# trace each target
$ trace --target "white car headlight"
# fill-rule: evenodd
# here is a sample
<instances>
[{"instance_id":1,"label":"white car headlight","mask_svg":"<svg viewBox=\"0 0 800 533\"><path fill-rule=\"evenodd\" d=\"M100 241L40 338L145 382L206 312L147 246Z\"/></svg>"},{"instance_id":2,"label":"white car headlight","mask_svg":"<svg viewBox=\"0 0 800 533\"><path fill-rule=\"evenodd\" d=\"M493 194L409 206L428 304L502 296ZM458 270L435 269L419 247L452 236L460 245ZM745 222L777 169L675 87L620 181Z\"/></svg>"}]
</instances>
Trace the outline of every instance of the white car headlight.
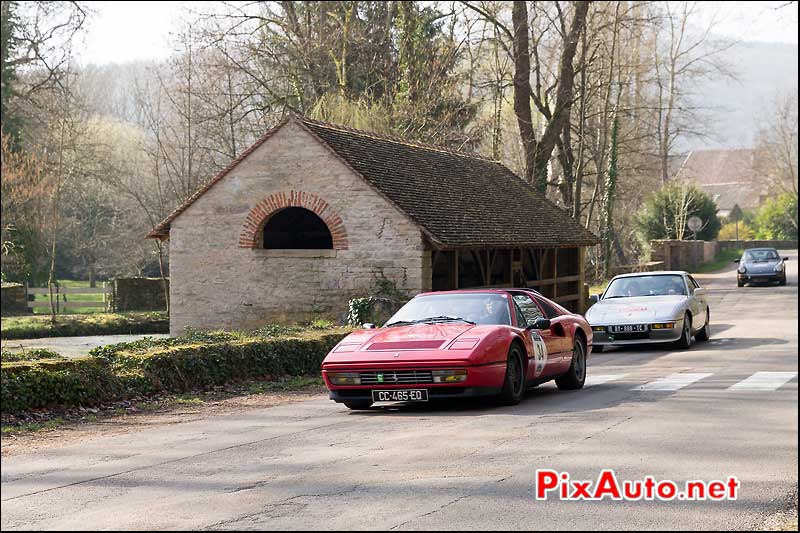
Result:
<instances>
[{"instance_id":1,"label":"white car headlight","mask_svg":"<svg viewBox=\"0 0 800 533\"><path fill-rule=\"evenodd\" d=\"M746 267L744 265L740 265L738 268L738 272L743 274L746 273Z\"/></svg>"},{"instance_id":2,"label":"white car headlight","mask_svg":"<svg viewBox=\"0 0 800 533\"><path fill-rule=\"evenodd\" d=\"M778 263L775 267L775 271L778 272L782 272L784 269L784 264L782 263Z\"/></svg>"}]
</instances>

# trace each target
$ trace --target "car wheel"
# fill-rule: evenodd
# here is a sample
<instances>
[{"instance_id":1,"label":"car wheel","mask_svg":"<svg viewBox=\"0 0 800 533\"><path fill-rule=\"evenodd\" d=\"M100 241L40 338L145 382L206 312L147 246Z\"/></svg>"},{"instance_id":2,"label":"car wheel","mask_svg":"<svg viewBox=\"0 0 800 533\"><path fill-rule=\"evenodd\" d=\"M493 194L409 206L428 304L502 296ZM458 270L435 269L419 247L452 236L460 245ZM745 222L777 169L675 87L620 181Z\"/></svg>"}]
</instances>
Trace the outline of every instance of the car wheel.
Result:
<instances>
[{"instance_id":1,"label":"car wheel","mask_svg":"<svg viewBox=\"0 0 800 533\"><path fill-rule=\"evenodd\" d=\"M691 324L691 318L687 313L684 318L684 322L682 334L680 338L676 343L679 348L686 349L690 348L692 343Z\"/></svg>"},{"instance_id":2,"label":"car wheel","mask_svg":"<svg viewBox=\"0 0 800 533\"><path fill-rule=\"evenodd\" d=\"M779 283L780 286L786 286L787 283L786 278L784 278L780 280Z\"/></svg>"},{"instance_id":3,"label":"car wheel","mask_svg":"<svg viewBox=\"0 0 800 533\"><path fill-rule=\"evenodd\" d=\"M601 353L604 351L605 347L606 346L600 345L593 345L592 348L592 353Z\"/></svg>"},{"instance_id":4,"label":"car wheel","mask_svg":"<svg viewBox=\"0 0 800 533\"><path fill-rule=\"evenodd\" d=\"M710 336L710 313L707 308L706 318L706 322L704 326L696 335L696 340L704 342L709 340Z\"/></svg>"},{"instance_id":5,"label":"car wheel","mask_svg":"<svg viewBox=\"0 0 800 533\"><path fill-rule=\"evenodd\" d=\"M372 405L372 401L366 400L359 401L353 401L343 402L346 407L352 410L366 410L370 409Z\"/></svg>"},{"instance_id":6,"label":"car wheel","mask_svg":"<svg viewBox=\"0 0 800 533\"><path fill-rule=\"evenodd\" d=\"M586 351L582 340L577 336L574 342L572 362L568 371L555 379L556 384L560 390L574 390L581 389L584 385L586 377Z\"/></svg>"},{"instance_id":7,"label":"car wheel","mask_svg":"<svg viewBox=\"0 0 800 533\"><path fill-rule=\"evenodd\" d=\"M526 389L526 380L524 362L522 352L518 344L513 343L509 349L506 372L502 390L499 399L500 403L504 405L515 405L521 402Z\"/></svg>"}]
</instances>

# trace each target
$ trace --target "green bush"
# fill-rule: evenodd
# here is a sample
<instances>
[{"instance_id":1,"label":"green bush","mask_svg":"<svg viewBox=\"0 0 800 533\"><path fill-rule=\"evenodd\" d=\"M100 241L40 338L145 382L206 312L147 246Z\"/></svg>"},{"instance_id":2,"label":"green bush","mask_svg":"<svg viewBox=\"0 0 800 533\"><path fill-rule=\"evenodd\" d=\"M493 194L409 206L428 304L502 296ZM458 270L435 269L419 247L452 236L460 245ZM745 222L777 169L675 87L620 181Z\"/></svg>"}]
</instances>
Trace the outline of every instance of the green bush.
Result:
<instances>
[{"instance_id":1,"label":"green bush","mask_svg":"<svg viewBox=\"0 0 800 533\"><path fill-rule=\"evenodd\" d=\"M0 333L2 339L20 339L52 337L124 334L142 334L169 333L169 316L163 312L147 312L145 313L98 313L83 315L59 315L56 324L50 324L50 316L24 316L3 318Z\"/></svg>"},{"instance_id":2,"label":"green bush","mask_svg":"<svg viewBox=\"0 0 800 533\"><path fill-rule=\"evenodd\" d=\"M785 193L775 198L769 199L760 206L755 216L754 222L756 229L756 238L768 240L794 240L798 238L798 199L796 195L789 193Z\"/></svg>"},{"instance_id":3,"label":"green bush","mask_svg":"<svg viewBox=\"0 0 800 533\"><path fill-rule=\"evenodd\" d=\"M42 348L26 349L24 348L19 351L11 351L3 349L0 355L0 361L5 362L32 361L49 359L54 360L64 360L65 358L56 352Z\"/></svg>"},{"instance_id":4,"label":"green bush","mask_svg":"<svg viewBox=\"0 0 800 533\"><path fill-rule=\"evenodd\" d=\"M175 392L204 389L234 381L267 377L298 376L319 373L322 360L332 347L346 335L348 330L307 331L292 337L272 338L232 333L192 334L174 339L145 339L131 343L124 343L93 350L93 357L57 361L33 361L2 364L0 371L2 386L0 397L3 412L20 412L53 404L69 406L89 405L162 391ZM209 336L214 340L197 341L197 336Z\"/></svg>"},{"instance_id":5,"label":"green bush","mask_svg":"<svg viewBox=\"0 0 800 533\"><path fill-rule=\"evenodd\" d=\"M695 185L679 183L669 183L648 197L642 207L637 213L635 219L636 225L640 233L646 240L669 239L676 239L678 234L677 230L681 220L680 213L685 211L683 220L687 220L692 216L696 216L703 220L705 226L697 235L697 240L714 240L722 226L717 215L718 208L712 198ZM685 228L684 239L689 239L693 237L692 232ZM688 209L681 208L688 204Z\"/></svg>"}]
</instances>

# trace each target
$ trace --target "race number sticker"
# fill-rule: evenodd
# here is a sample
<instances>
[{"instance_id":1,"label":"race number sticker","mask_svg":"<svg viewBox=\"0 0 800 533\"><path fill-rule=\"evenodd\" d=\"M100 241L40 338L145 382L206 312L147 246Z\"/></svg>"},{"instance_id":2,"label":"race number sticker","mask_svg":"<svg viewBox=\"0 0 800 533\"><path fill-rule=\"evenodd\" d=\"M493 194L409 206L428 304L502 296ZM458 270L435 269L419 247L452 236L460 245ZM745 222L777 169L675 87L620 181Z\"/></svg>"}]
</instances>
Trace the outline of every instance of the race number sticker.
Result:
<instances>
[{"instance_id":1,"label":"race number sticker","mask_svg":"<svg viewBox=\"0 0 800 533\"><path fill-rule=\"evenodd\" d=\"M534 377L538 376L542 373L547 361L547 348L543 339L539 333L533 330L531 333L534 348L535 368Z\"/></svg>"}]
</instances>

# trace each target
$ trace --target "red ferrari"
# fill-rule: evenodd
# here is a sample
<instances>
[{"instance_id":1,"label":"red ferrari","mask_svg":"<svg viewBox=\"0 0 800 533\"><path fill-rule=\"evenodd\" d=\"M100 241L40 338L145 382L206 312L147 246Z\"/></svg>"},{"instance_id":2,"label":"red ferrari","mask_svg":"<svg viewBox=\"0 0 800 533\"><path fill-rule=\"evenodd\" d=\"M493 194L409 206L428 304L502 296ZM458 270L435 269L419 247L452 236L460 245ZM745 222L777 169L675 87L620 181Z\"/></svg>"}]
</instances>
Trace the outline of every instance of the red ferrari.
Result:
<instances>
[{"instance_id":1,"label":"red ferrari","mask_svg":"<svg viewBox=\"0 0 800 533\"><path fill-rule=\"evenodd\" d=\"M332 400L343 403L350 409L367 409L379 402L425 402L434 399L493 396L508 405L519 404L528 388L552 380L563 390L582 389L586 375L586 356L591 353L592 333L586 320L529 289L482 289L424 293L416 296L401 308L382 328L358 330L350 334L332 349L323 362L322 373Z\"/></svg>"}]
</instances>

